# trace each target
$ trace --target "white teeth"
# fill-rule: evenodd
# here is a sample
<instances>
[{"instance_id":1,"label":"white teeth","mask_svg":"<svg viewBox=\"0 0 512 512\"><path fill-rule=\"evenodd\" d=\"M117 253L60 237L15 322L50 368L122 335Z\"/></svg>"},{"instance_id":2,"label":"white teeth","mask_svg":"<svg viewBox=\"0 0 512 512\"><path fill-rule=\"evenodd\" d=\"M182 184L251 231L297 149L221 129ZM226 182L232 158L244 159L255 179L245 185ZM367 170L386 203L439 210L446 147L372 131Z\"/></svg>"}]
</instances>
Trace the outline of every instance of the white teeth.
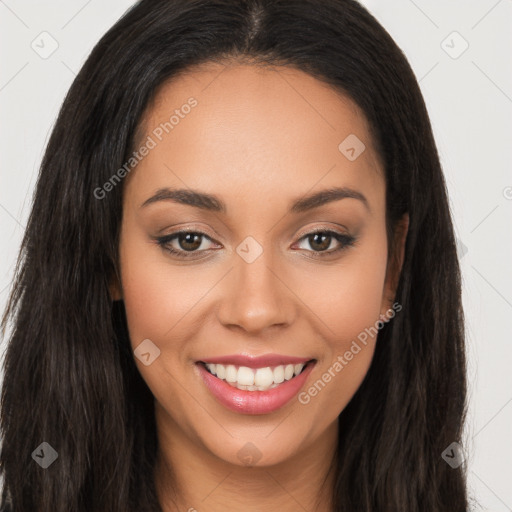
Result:
<instances>
[{"instance_id":1,"label":"white teeth","mask_svg":"<svg viewBox=\"0 0 512 512\"><path fill-rule=\"evenodd\" d=\"M239 389L251 391L265 391L273 388L301 373L305 365L301 363L297 364L280 365L272 368L268 367L253 369L248 367L242 366L216 364L206 363L206 366L211 373L220 379Z\"/></svg>"},{"instance_id":2,"label":"white teeth","mask_svg":"<svg viewBox=\"0 0 512 512\"><path fill-rule=\"evenodd\" d=\"M250 386L254 385L254 381L255 375L252 369L247 367L241 366L238 370L237 380L238 384L243 385Z\"/></svg>"},{"instance_id":3,"label":"white teeth","mask_svg":"<svg viewBox=\"0 0 512 512\"><path fill-rule=\"evenodd\" d=\"M254 380L256 385L266 387L270 386L274 382L274 378L273 371L268 367L262 368L257 369Z\"/></svg>"},{"instance_id":4,"label":"white teeth","mask_svg":"<svg viewBox=\"0 0 512 512\"><path fill-rule=\"evenodd\" d=\"M302 370L304 366L304 364L296 364L294 367L294 371L295 375L299 375Z\"/></svg>"},{"instance_id":5,"label":"white teeth","mask_svg":"<svg viewBox=\"0 0 512 512\"><path fill-rule=\"evenodd\" d=\"M226 368L226 376L225 378L227 382L236 382L237 380L237 371L234 365L228 365Z\"/></svg>"},{"instance_id":6,"label":"white teeth","mask_svg":"<svg viewBox=\"0 0 512 512\"><path fill-rule=\"evenodd\" d=\"M226 369L224 366L219 364L220 365L216 365L216 373L217 377L221 379L225 379L226 377Z\"/></svg>"},{"instance_id":7,"label":"white teeth","mask_svg":"<svg viewBox=\"0 0 512 512\"><path fill-rule=\"evenodd\" d=\"M284 377L285 371L284 367L282 365L275 368L273 374L273 378L274 382L278 384L283 382L284 381Z\"/></svg>"},{"instance_id":8,"label":"white teeth","mask_svg":"<svg viewBox=\"0 0 512 512\"><path fill-rule=\"evenodd\" d=\"M247 386L241 385L236 383L228 382L229 385L238 389L242 390L257 391L255 390L263 391L267 391L268 389L272 389L278 386L279 384L274 383L271 385L267 387L261 386Z\"/></svg>"}]
</instances>

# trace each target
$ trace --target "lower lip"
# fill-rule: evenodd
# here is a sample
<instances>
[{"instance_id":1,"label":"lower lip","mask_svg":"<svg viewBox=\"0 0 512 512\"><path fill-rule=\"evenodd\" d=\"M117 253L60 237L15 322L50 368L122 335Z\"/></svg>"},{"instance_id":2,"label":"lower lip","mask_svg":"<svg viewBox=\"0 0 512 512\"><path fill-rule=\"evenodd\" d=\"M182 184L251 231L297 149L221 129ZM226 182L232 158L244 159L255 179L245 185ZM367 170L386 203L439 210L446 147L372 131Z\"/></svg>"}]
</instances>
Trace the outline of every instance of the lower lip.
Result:
<instances>
[{"instance_id":1,"label":"lower lip","mask_svg":"<svg viewBox=\"0 0 512 512\"><path fill-rule=\"evenodd\" d=\"M310 362L304 370L298 375L274 388L264 391L246 391L233 387L226 382L209 373L202 363L197 363L202 378L205 384L218 401L227 408L238 413L255 415L260 414L267 414L278 410L296 396L306 381L316 362Z\"/></svg>"}]
</instances>

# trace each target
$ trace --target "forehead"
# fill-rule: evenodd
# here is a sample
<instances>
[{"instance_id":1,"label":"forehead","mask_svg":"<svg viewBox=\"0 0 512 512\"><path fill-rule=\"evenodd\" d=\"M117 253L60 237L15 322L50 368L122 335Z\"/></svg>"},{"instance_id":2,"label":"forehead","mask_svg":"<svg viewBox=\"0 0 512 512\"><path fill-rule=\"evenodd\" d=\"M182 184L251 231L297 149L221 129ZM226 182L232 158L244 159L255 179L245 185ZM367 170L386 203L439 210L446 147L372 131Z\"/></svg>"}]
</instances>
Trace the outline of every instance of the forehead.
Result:
<instances>
[{"instance_id":1,"label":"forehead","mask_svg":"<svg viewBox=\"0 0 512 512\"><path fill-rule=\"evenodd\" d=\"M341 185L369 189L383 187L383 177L366 118L355 103L326 84L303 72L289 67L263 67L254 65L209 63L186 71L161 86L141 121L139 144L152 140L152 148L129 176L129 180L137 183L136 194L150 193L161 186L199 188L213 193L235 191L243 195L256 190L270 197L278 193L295 196L314 188L316 183L326 186ZM356 160L347 159L345 140L358 151L365 149Z\"/></svg>"}]
</instances>

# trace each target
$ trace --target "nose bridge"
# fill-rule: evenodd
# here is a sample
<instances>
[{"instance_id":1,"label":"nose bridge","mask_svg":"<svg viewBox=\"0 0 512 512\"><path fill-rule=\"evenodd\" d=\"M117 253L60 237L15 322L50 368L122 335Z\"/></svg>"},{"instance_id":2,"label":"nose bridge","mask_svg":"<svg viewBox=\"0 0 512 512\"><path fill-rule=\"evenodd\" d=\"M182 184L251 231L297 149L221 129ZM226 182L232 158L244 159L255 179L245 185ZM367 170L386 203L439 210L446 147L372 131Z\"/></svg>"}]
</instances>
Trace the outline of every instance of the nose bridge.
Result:
<instances>
[{"instance_id":1,"label":"nose bridge","mask_svg":"<svg viewBox=\"0 0 512 512\"><path fill-rule=\"evenodd\" d=\"M286 293L286 287L276 276L276 271L273 267L273 256L271 248L266 248L252 237L247 237L236 247L235 262L228 293L223 297L219 320L225 325L232 324L238 325L247 331L260 331L268 327L279 324L287 324L290 320L290 310L289 298Z\"/></svg>"}]
</instances>

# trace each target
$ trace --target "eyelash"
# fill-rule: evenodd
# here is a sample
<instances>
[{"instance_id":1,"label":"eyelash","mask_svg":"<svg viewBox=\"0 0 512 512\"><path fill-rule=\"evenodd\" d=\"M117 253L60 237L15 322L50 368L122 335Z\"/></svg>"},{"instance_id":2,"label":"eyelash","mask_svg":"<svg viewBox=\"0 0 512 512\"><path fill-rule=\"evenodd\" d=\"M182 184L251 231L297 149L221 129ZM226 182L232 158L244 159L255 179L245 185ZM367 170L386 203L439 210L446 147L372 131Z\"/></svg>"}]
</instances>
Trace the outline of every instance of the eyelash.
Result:
<instances>
[{"instance_id":1,"label":"eyelash","mask_svg":"<svg viewBox=\"0 0 512 512\"><path fill-rule=\"evenodd\" d=\"M299 241L306 239L310 236L317 234L325 234L336 240L342 244L339 248L328 251L307 251L315 253L315 257L324 257L338 253L347 249L355 244L358 238L351 235L342 234L335 231L320 228L307 233L300 238ZM166 236L155 238L156 242L162 249L176 257L184 259L194 257L200 252L206 252L204 251L188 251L176 250L168 245L171 241L183 234L194 234L211 240L211 238L205 233L198 231L186 230L182 230Z\"/></svg>"}]
</instances>

